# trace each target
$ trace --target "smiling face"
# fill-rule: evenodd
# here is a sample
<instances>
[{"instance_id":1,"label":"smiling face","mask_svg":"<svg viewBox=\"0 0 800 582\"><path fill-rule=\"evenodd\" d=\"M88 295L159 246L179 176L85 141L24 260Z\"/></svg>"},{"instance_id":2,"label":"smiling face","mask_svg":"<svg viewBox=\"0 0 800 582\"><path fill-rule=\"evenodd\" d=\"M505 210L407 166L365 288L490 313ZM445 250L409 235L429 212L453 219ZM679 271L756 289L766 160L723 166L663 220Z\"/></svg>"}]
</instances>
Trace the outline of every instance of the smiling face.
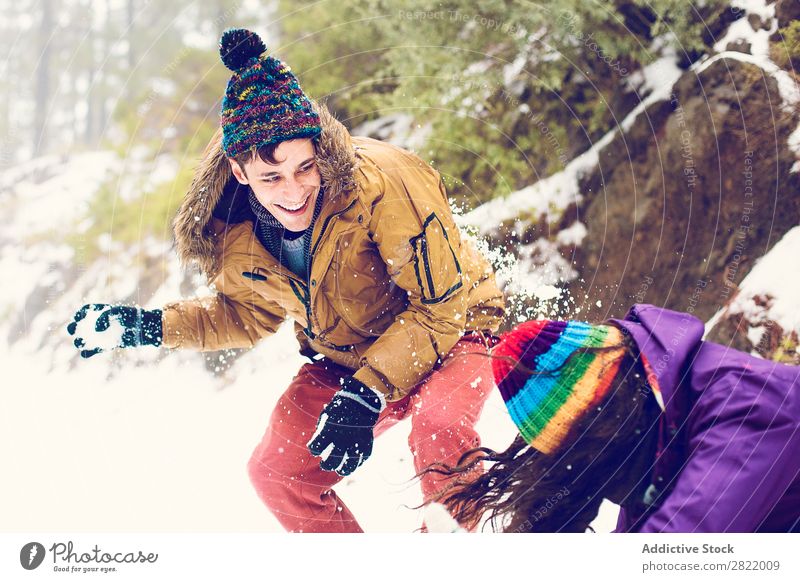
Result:
<instances>
[{"instance_id":1,"label":"smiling face","mask_svg":"<svg viewBox=\"0 0 800 582\"><path fill-rule=\"evenodd\" d=\"M274 164L267 162L257 155L242 166L235 160L229 159L233 174L240 183L250 186L259 202L288 230L298 232L305 230L310 225L321 184L321 177L316 164L314 143L308 138L283 141L277 145L273 153Z\"/></svg>"}]
</instances>

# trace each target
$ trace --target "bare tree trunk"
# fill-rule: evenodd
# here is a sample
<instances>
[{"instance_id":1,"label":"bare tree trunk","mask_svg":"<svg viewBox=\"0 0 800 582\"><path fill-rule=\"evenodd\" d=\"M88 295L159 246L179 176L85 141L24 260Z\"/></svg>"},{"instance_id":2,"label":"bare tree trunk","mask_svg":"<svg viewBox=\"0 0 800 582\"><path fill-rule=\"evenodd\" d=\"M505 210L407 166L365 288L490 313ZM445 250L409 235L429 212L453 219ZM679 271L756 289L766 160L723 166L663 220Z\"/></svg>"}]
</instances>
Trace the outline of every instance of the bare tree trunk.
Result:
<instances>
[{"instance_id":1,"label":"bare tree trunk","mask_svg":"<svg viewBox=\"0 0 800 582\"><path fill-rule=\"evenodd\" d=\"M128 48L127 57L129 70L133 72L135 64L135 55L134 42L135 36L134 32L135 18L135 0L127 0L127 26Z\"/></svg>"},{"instance_id":2,"label":"bare tree trunk","mask_svg":"<svg viewBox=\"0 0 800 582\"><path fill-rule=\"evenodd\" d=\"M88 86L86 94L87 109L86 110L86 122L84 140L86 144L93 144L95 130L94 127L94 122L96 115L93 96L95 90L94 86L95 78L95 40L93 24L93 16L91 10L91 0L87 0L86 6L88 17L87 26L86 41L89 48L88 65Z\"/></svg>"},{"instance_id":3,"label":"bare tree trunk","mask_svg":"<svg viewBox=\"0 0 800 582\"><path fill-rule=\"evenodd\" d=\"M50 68L51 50L50 41L52 36L53 20L53 0L43 0L39 32L39 59L36 70L35 103L33 147L33 156L39 156L47 148L47 112L50 95Z\"/></svg>"},{"instance_id":4,"label":"bare tree trunk","mask_svg":"<svg viewBox=\"0 0 800 582\"><path fill-rule=\"evenodd\" d=\"M216 36L217 40L220 38L225 29L229 28L235 25L236 16L241 4L241 0L215 0L215 10L214 21Z\"/></svg>"},{"instance_id":5,"label":"bare tree trunk","mask_svg":"<svg viewBox=\"0 0 800 582\"><path fill-rule=\"evenodd\" d=\"M110 20L111 4L109 0L105 0L104 21L98 25L97 52L103 59L103 66L98 73L97 91L98 97L96 106L98 115L97 120L97 128L95 141L99 141L106 129L107 124L108 100L109 82L108 84L109 72L112 68L112 61L103 56L108 54L112 44L108 28Z\"/></svg>"},{"instance_id":6,"label":"bare tree trunk","mask_svg":"<svg viewBox=\"0 0 800 582\"><path fill-rule=\"evenodd\" d=\"M3 80L2 82L2 97L0 97L0 169L4 169L12 165L13 160L14 130L12 124L10 109L10 95L11 93L10 84Z\"/></svg>"}]
</instances>

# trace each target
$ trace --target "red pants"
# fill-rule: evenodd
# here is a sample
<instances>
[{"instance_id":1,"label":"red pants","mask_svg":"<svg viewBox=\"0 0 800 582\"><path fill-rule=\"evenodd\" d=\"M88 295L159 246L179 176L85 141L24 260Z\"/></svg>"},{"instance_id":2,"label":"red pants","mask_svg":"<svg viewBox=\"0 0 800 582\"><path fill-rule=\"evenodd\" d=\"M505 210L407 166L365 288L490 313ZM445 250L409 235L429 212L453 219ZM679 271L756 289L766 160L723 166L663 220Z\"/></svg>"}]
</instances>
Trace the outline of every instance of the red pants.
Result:
<instances>
[{"instance_id":1,"label":"red pants","mask_svg":"<svg viewBox=\"0 0 800 582\"><path fill-rule=\"evenodd\" d=\"M303 365L275 407L263 439L254 451L248 465L249 475L258 495L286 530L296 532L362 532L353 515L331 488L343 478L333 472L319 469L320 458L311 456L306 444L314 432L320 412L340 387L339 380L353 372L328 360ZM483 340L462 338L436 370L401 401L389 403L379 417L375 430L376 437L401 420L410 416L412 425L409 440L417 473L436 461L454 465L463 452L480 445L480 438L473 428L494 385L490 358L462 355L471 352L488 353ZM438 474L427 474L420 478L423 496L426 502L441 491L448 479Z\"/></svg>"}]
</instances>

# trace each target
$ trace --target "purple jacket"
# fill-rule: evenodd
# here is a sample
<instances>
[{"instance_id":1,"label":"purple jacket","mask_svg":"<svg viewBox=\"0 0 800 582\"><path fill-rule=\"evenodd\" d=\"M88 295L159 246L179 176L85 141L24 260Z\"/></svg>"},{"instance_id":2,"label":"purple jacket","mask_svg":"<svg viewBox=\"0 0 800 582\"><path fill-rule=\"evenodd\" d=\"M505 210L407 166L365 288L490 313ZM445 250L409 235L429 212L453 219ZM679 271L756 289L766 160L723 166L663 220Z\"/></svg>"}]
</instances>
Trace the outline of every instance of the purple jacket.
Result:
<instances>
[{"instance_id":1,"label":"purple jacket","mask_svg":"<svg viewBox=\"0 0 800 582\"><path fill-rule=\"evenodd\" d=\"M649 305L634 305L624 320L610 320L630 333L655 373L666 406L659 420L658 448L648 493L650 508L643 504L622 506L617 525L617 532L773 532L800 531L800 368L763 360L724 346L702 340L705 325L694 316Z\"/></svg>"}]
</instances>

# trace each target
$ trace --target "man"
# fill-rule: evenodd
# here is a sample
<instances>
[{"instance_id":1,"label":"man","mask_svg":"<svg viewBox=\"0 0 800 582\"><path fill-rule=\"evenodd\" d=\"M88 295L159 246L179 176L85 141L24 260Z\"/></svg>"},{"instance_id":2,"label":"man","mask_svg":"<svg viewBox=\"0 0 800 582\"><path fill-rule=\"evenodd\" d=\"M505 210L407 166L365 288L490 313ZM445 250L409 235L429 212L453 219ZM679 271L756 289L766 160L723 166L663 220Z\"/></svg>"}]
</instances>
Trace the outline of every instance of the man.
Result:
<instances>
[{"instance_id":1,"label":"man","mask_svg":"<svg viewBox=\"0 0 800 582\"><path fill-rule=\"evenodd\" d=\"M250 346L276 331L285 319L293 318L302 353L313 361L304 365L278 402L261 443L256 447L249 464L249 475L261 499L288 531L359 532L358 523L331 487L362 464L371 454L373 438L401 419L411 417L412 427L409 442L417 471L435 462L452 462L481 441L473 428L493 384L490 359L466 354L486 354L502 318L504 304L490 264L459 236L439 174L411 152L368 138L350 136L344 126L305 96L288 66L269 55L259 36L247 30L226 30L219 44L223 61L233 72L222 104L221 129L209 145L175 222L176 247L183 263L197 263L218 292L210 298L172 302L159 311L101 304L83 306L68 328L84 358L103 351L104 346L162 345L171 348L209 350ZM421 481L425 501L436 497L447 485L441 477L428 473Z\"/></svg>"}]
</instances>

